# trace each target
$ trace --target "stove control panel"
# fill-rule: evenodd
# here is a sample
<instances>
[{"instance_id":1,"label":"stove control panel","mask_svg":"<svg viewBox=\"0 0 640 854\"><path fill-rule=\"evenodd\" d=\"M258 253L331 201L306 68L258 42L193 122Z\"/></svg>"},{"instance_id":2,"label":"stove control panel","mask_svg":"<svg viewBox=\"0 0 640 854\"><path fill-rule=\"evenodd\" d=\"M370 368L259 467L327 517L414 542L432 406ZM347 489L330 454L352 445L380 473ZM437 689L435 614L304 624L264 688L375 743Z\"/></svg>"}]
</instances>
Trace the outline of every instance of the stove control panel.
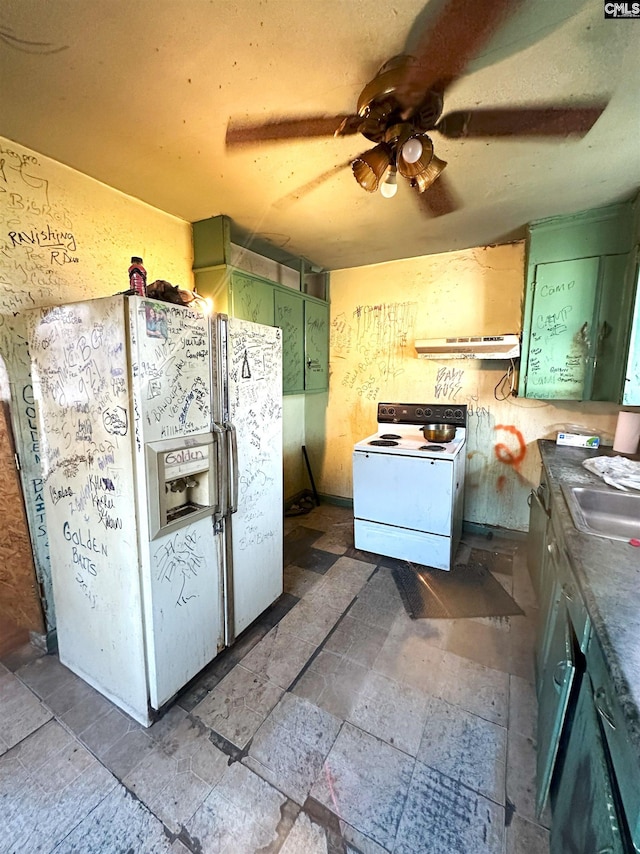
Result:
<instances>
[{"instance_id":1,"label":"stove control panel","mask_svg":"<svg viewBox=\"0 0 640 854\"><path fill-rule=\"evenodd\" d=\"M402 403L378 403L378 423L415 424L436 423L453 425L466 428L467 416L467 406L458 404L424 404Z\"/></svg>"}]
</instances>

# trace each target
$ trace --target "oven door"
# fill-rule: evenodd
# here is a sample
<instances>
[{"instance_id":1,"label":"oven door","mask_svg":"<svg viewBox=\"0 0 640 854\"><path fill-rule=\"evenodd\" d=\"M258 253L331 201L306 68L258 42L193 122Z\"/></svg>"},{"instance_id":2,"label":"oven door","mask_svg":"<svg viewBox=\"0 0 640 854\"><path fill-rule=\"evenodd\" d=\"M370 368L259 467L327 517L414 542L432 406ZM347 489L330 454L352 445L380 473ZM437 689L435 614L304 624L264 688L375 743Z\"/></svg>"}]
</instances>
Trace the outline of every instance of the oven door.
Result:
<instances>
[{"instance_id":1,"label":"oven door","mask_svg":"<svg viewBox=\"0 0 640 854\"><path fill-rule=\"evenodd\" d=\"M412 530L451 536L452 522L454 460L433 459L402 455L398 453L371 453L363 451L353 451L354 518L356 518Z\"/></svg>"}]
</instances>

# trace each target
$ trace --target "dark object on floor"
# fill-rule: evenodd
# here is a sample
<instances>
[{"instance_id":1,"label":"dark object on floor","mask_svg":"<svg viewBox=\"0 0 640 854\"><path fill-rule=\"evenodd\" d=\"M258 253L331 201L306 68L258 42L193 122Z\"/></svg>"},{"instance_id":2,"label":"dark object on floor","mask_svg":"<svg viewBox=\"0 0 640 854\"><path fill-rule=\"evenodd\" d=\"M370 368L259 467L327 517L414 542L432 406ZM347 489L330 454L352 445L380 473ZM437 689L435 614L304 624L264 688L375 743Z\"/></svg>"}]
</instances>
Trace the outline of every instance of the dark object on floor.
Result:
<instances>
[{"instance_id":1,"label":"dark object on floor","mask_svg":"<svg viewBox=\"0 0 640 854\"><path fill-rule=\"evenodd\" d=\"M484 564L475 560L465 564L456 565L449 572L404 562L392 568L391 572L407 612L412 619L433 618L491 617L524 614L522 610L494 577Z\"/></svg>"},{"instance_id":2,"label":"dark object on floor","mask_svg":"<svg viewBox=\"0 0 640 854\"><path fill-rule=\"evenodd\" d=\"M285 510L285 517L291 517L308 514L316 506L314 502L311 498L304 496Z\"/></svg>"},{"instance_id":3,"label":"dark object on floor","mask_svg":"<svg viewBox=\"0 0 640 854\"><path fill-rule=\"evenodd\" d=\"M320 503L313 476L305 445L302 446L302 451L308 473L310 481L313 494L317 507Z\"/></svg>"}]
</instances>

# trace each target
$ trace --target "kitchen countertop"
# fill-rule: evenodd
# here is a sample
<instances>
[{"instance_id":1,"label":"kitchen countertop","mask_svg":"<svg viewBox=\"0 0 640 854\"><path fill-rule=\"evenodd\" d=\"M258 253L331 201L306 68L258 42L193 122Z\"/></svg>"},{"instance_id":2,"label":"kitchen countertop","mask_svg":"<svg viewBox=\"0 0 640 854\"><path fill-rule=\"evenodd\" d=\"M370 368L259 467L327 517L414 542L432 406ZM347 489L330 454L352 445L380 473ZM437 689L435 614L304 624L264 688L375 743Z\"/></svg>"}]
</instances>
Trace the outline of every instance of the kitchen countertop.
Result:
<instances>
[{"instance_id":1,"label":"kitchen countertop","mask_svg":"<svg viewBox=\"0 0 640 854\"><path fill-rule=\"evenodd\" d=\"M606 486L603 480L583 467L583 460L597 456L617 456L609 446L595 450L555 445L553 440L538 440L538 446L548 478L554 517L560 524L571 565L607 663L616 695L624 714L629 741L634 747L640 763L640 549L624 542L582 533L574 527L570 512L561 490L561 486ZM640 460L640 455L624 455L633 460Z\"/></svg>"}]
</instances>

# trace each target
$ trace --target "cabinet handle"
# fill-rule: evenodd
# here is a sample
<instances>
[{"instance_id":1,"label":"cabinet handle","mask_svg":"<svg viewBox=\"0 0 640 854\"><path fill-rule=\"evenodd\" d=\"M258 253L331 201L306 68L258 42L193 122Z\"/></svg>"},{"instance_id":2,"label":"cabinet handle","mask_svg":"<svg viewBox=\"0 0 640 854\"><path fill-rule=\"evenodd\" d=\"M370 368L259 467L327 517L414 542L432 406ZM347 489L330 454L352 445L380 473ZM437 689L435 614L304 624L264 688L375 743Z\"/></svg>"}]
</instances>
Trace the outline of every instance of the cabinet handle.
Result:
<instances>
[{"instance_id":1,"label":"cabinet handle","mask_svg":"<svg viewBox=\"0 0 640 854\"><path fill-rule=\"evenodd\" d=\"M565 660L559 662L556 666L553 677L553 681L558 688L562 687L564 682L566 670L568 664L569 663Z\"/></svg>"},{"instance_id":2,"label":"cabinet handle","mask_svg":"<svg viewBox=\"0 0 640 854\"><path fill-rule=\"evenodd\" d=\"M598 339L598 344L601 345L604 340L610 336L613 330L613 328L606 320L602 322L599 330Z\"/></svg>"},{"instance_id":3,"label":"cabinet handle","mask_svg":"<svg viewBox=\"0 0 640 854\"><path fill-rule=\"evenodd\" d=\"M589 334L589 325L587 320L580 329L577 338L582 341L582 343L588 347L590 345Z\"/></svg>"},{"instance_id":4,"label":"cabinet handle","mask_svg":"<svg viewBox=\"0 0 640 854\"><path fill-rule=\"evenodd\" d=\"M608 724L610 728L614 730L617 728L611 712L606 706L606 693L605 689L601 687L596 690L594 694L594 703L599 714L604 721Z\"/></svg>"},{"instance_id":5,"label":"cabinet handle","mask_svg":"<svg viewBox=\"0 0 640 854\"><path fill-rule=\"evenodd\" d=\"M552 555L556 554L557 550L557 546L555 540L552 540L549 544L548 542L547 549L548 553Z\"/></svg>"}]
</instances>

